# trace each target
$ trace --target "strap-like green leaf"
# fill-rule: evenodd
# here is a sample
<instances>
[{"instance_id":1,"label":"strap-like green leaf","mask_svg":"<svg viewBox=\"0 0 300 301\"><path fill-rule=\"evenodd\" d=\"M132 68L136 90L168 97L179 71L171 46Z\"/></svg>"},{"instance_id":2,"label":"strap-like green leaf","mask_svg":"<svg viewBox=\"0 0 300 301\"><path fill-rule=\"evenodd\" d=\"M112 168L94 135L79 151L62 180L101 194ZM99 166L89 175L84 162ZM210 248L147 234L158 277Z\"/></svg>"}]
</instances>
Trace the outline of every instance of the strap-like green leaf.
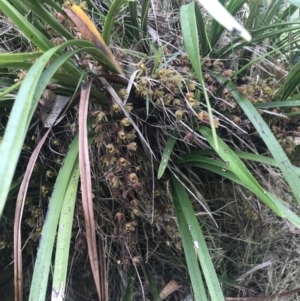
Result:
<instances>
[{"instance_id":1,"label":"strap-like green leaf","mask_svg":"<svg viewBox=\"0 0 300 301\"><path fill-rule=\"evenodd\" d=\"M52 300L59 300L59 297L63 297L65 294L65 288L67 280L68 261L71 238L72 227L73 223L73 217L77 194L78 184L79 177L80 173L78 165L78 162L76 162L71 173L69 182L66 189L61 210L58 231L55 260L53 276L52 293Z\"/></svg>"},{"instance_id":2,"label":"strap-like green leaf","mask_svg":"<svg viewBox=\"0 0 300 301\"><path fill-rule=\"evenodd\" d=\"M64 198L67 197L66 194L67 189L76 160L78 156L78 136L76 136L71 145L63 166L60 170L57 178L56 183L50 202L44 226L42 232L39 244L39 248L35 265L31 286L29 300L32 301L43 301L45 300L52 255L53 251L54 242L57 230L58 221L60 214Z\"/></svg>"},{"instance_id":3,"label":"strap-like green leaf","mask_svg":"<svg viewBox=\"0 0 300 301\"><path fill-rule=\"evenodd\" d=\"M171 180L171 189L174 206L180 231L189 271L194 292L195 300L207 300L204 287L196 258L197 254L200 264L211 299L212 300L225 301L213 264L203 235L194 211L192 207L191 202L185 189L179 181L173 176Z\"/></svg>"},{"instance_id":4,"label":"strap-like green leaf","mask_svg":"<svg viewBox=\"0 0 300 301\"><path fill-rule=\"evenodd\" d=\"M186 49L194 71L197 77L202 88L202 92L203 92L206 103L208 113L211 127L215 138L215 142L217 142L216 136L216 132L211 107L207 93L205 84L202 76L202 72L200 60L200 56L198 36L197 25L195 10L195 2L189 3L191 4L181 6L180 13L180 20L184 42Z\"/></svg>"},{"instance_id":5,"label":"strap-like green leaf","mask_svg":"<svg viewBox=\"0 0 300 301\"><path fill-rule=\"evenodd\" d=\"M185 254L188 269L193 289L195 300L199 300L203 301L207 300L205 289L202 277L197 259L196 253L194 249L191 233L190 233L187 222L183 213L180 205L179 198L186 197L185 201L190 202L188 196L184 194L180 194L180 191L174 190L174 183L175 185L179 182L176 180L171 182L171 189L174 206L175 212L180 233L181 239Z\"/></svg>"},{"instance_id":6,"label":"strap-like green leaf","mask_svg":"<svg viewBox=\"0 0 300 301\"><path fill-rule=\"evenodd\" d=\"M125 1L123 0L114 0L111 6L105 19L105 22L103 26L103 30L102 35L103 39L108 46L109 42L109 41L113 24L114 24L117 13L123 3L125 3Z\"/></svg>"},{"instance_id":7,"label":"strap-like green leaf","mask_svg":"<svg viewBox=\"0 0 300 301\"><path fill-rule=\"evenodd\" d=\"M132 0L128 1L128 4L130 15L131 27L130 27L133 34L133 35L137 41L140 41L140 29L138 21L137 6L136 0Z\"/></svg>"},{"instance_id":8,"label":"strap-like green leaf","mask_svg":"<svg viewBox=\"0 0 300 301\"><path fill-rule=\"evenodd\" d=\"M268 126L249 100L244 96L239 93L235 84L230 81L228 82L221 76L217 76L218 80L223 83L227 82L226 83L226 87L231 91L232 95L246 115L247 117L252 123L260 137L264 141L273 157L276 161L285 179L289 185L294 196L298 203L300 203L300 179L293 172L293 166L285 153L275 137Z\"/></svg>"}]
</instances>

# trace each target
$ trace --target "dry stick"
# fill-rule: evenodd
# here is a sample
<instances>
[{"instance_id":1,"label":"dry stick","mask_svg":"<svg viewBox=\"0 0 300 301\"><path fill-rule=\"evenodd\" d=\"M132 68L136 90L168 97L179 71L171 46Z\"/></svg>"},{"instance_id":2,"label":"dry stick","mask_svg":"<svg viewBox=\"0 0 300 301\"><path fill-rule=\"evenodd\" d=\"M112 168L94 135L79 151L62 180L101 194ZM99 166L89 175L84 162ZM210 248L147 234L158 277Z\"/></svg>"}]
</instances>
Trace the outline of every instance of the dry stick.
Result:
<instances>
[{"instance_id":1,"label":"dry stick","mask_svg":"<svg viewBox=\"0 0 300 301\"><path fill-rule=\"evenodd\" d=\"M81 90L79 109L79 159L80 173L81 183L82 201L85 220L86 232L88 248L89 257L95 283L98 295L100 301L103 301L102 296L100 285L99 267L99 263L97 251L94 214L93 209L92 190L91 175L91 171L89 157L88 136L87 125L88 103L91 88L93 80L92 78L87 84L83 84Z\"/></svg>"},{"instance_id":2,"label":"dry stick","mask_svg":"<svg viewBox=\"0 0 300 301\"><path fill-rule=\"evenodd\" d=\"M102 279L101 283L100 281L102 297L102 301L108 301L108 283L107 270L105 256L105 251L103 241L104 240L100 239L99 244L99 253L100 271L100 279Z\"/></svg>"},{"instance_id":3,"label":"dry stick","mask_svg":"<svg viewBox=\"0 0 300 301\"><path fill-rule=\"evenodd\" d=\"M296 288L296 289L278 294L273 294L268 296L256 297L244 297L246 298L240 297L235 298L233 297L226 297L225 300L228 301L263 301L272 300L276 298L287 297L285 296L290 296L299 292L300 292L300 288Z\"/></svg>"},{"instance_id":4,"label":"dry stick","mask_svg":"<svg viewBox=\"0 0 300 301\"><path fill-rule=\"evenodd\" d=\"M105 78L108 82L112 83L121 84L125 86L127 86L129 84L129 80L123 76L114 74L110 74L104 73L99 76L100 77L101 77Z\"/></svg>"},{"instance_id":5,"label":"dry stick","mask_svg":"<svg viewBox=\"0 0 300 301\"><path fill-rule=\"evenodd\" d=\"M14 287L15 301L23 301L23 279L22 258L21 235L21 224L24 206L25 200L30 178L36 161L43 145L52 127L50 127L39 142L37 146L33 152L27 165L23 180L21 184L17 199L15 212L14 225Z\"/></svg>"}]
</instances>

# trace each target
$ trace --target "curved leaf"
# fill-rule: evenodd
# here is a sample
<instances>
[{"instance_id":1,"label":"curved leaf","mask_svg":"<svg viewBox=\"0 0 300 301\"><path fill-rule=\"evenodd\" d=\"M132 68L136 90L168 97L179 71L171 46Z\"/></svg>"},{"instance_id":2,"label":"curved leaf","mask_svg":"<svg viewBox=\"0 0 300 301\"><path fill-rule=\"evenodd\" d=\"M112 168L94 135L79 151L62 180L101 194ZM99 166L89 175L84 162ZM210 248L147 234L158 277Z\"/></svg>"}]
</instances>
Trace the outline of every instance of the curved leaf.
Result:
<instances>
[{"instance_id":1,"label":"curved leaf","mask_svg":"<svg viewBox=\"0 0 300 301\"><path fill-rule=\"evenodd\" d=\"M270 129L261 116L247 98L239 93L235 84L230 81L229 82L222 76L217 76L217 79L227 87L231 91L232 95L253 125L256 129L258 133L265 143L273 157L276 161L285 179L289 185L294 196L298 203L300 203L300 180L293 172L293 166L285 153L277 140Z\"/></svg>"},{"instance_id":2,"label":"curved leaf","mask_svg":"<svg viewBox=\"0 0 300 301\"><path fill-rule=\"evenodd\" d=\"M183 5L180 10L180 20L184 42L190 60L194 71L198 79L202 89L206 103L211 127L216 141L216 133L212 111L209 99L207 93L205 84L203 79L200 59L199 46L196 17L195 10L195 1L187 5Z\"/></svg>"},{"instance_id":3,"label":"curved leaf","mask_svg":"<svg viewBox=\"0 0 300 301\"><path fill-rule=\"evenodd\" d=\"M207 300L204 287L198 265L196 254L200 262L200 264L211 299L220 301L225 300L208 250L204 237L187 193L185 189L179 181L173 176L171 179L171 191L178 223L185 252L186 258L196 300Z\"/></svg>"},{"instance_id":4,"label":"curved leaf","mask_svg":"<svg viewBox=\"0 0 300 301\"><path fill-rule=\"evenodd\" d=\"M78 136L76 136L71 145L63 166L60 170L57 178L55 187L51 197L45 222L43 227L38 250L31 286L29 298L30 301L44 301L46 297L46 292L48 284L49 273L55 237L56 235L58 222L63 202L62 199L70 197L66 193L68 186L71 182L70 181L73 170L78 154ZM59 294L59 290L52 293Z\"/></svg>"},{"instance_id":5,"label":"curved leaf","mask_svg":"<svg viewBox=\"0 0 300 301\"><path fill-rule=\"evenodd\" d=\"M65 195L63 200L62 205L58 230L57 242L53 276L52 293L52 301L58 300L62 300L65 292L65 288L67 280L67 273L69 253L73 221L73 217L75 205L77 194L78 182L80 173L79 171L78 162L74 164L74 165L67 188L66 187Z\"/></svg>"},{"instance_id":6,"label":"curved leaf","mask_svg":"<svg viewBox=\"0 0 300 301\"><path fill-rule=\"evenodd\" d=\"M114 0L111 6L105 19L105 21L103 27L103 38L106 44L107 43L108 45L112 27L115 21L115 18L118 11L122 4L126 2L123 0Z\"/></svg>"},{"instance_id":7,"label":"curved leaf","mask_svg":"<svg viewBox=\"0 0 300 301\"><path fill-rule=\"evenodd\" d=\"M239 23L235 19L221 3L217 0L212 0L208 1L204 0L197 0L208 12L214 19L231 32L235 32L239 34L243 38L247 41L251 41L251 36L249 32ZM230 11L235 12L242 5L244 1L231 1L229 5L230 7ZM215 38L215 31L212 30L211 35L211 41L212 41L220 36L220 32ZM213 47L216 43L212 43Z\"/></svg>"},{"instance_id":8,"label":"curved leaf","mask_svg":"<svg viewBox=\"0 0 300 301\"><path fill-rule=\"evenodd\" d=\"M124 74L123 73L122 69L105 43L103 39L97 29L93 23L83 10L78 6L74 4L70 9L65 9L67 14L72 20L85 39L89 40L91 42L101 50L105 55L109 59L113 66L115 71L120 74Z\"/></svg>"}]
</instances>

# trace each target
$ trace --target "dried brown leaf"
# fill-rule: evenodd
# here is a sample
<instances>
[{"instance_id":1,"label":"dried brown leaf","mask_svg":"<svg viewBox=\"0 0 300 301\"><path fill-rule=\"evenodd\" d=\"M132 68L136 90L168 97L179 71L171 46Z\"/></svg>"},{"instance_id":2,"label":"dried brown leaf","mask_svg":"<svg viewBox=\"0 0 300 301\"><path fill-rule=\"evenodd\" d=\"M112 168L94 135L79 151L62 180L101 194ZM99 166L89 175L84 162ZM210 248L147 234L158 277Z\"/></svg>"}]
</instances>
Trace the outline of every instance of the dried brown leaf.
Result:
<instances>
[{"instance_id":1,"label":"dried brown leaf","mask_svg":"<svg viewBox=\"0 0 300 301\"><path fill-rule=\"evenodd\" d=\"M180 288L181 288L181 284L180 286L175 280L171 280L163 289L160 293L160 297L162 300L166 298L171 294L176 291Z\"/></svg>"},{"instance_id":2,"label":"dried brown leaf","mask_svg":"<svg viewBox=\"0 0 300 301\"><path fill-rule=\"evenodd\" d=\"M105 43L102 37L93 23L84 11L78 6L74 4L71 8L65 9L65 12L74 23L84 38L90 41L102 51L109 59L114 65L120 74L123 74L122 68L120 66L112 53Z\"/></svg>"},{"instance_id":3,"label":"dried brown leaf","mask_svg":"<svg viewBox=\"0 0 300 301\"><path fill-rule=\"evenodd\" d=\"M92 271L98 295L100 301L104 301L101 295L102 294L100 286L99 265L97 250L95 226L94 214L93 209L93 200L91 176L91 172L89 156L87 123L88 107L89 97L93 79L86 84L83 84L81 88L81 92L79 110L79 160L81 184L82 197L82 201L85 220L87 242L88 246L88 252Z\"/></svg>"},{"instance_id":4,"label":"dried brown leaf","mask_svg":"<svg viewBox=\"0 0 300 301\"><path fill-rule=\"evenodd\" d=\"M36 161L40 152L40 150L44 143L51 129L50 127L42 138L33 152L28 163L20 188L17 199L15 212L14 227L14 283L15 301L23 301L23 280L22 257L21 234L21 224L24 206L27 191L30 178Z\"/></svg>"}]
</instances>

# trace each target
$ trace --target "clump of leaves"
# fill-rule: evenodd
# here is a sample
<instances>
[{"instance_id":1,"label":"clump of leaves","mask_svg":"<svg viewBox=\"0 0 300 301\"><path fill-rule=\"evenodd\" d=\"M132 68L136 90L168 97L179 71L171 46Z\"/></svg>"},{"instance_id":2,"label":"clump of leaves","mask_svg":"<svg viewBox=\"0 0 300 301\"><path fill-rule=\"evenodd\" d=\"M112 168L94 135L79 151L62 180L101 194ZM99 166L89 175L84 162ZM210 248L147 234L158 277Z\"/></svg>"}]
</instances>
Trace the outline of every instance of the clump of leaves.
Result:
<instances>
[{"instance_id":1,"label":"clump of leaves","mask_svg":"<svg viewBox=\"0 0 300 301\"><path fill-rule=\"evenodd\" d=\"M70 244L74 220L75 200L83 199L77 212L80 226L85 223L86 231L78 241L86 238L91 267L99 300L108 299L107 276L103 243L97 250L96 233L100 222L106 224L99 233L104 237L109 234L119 239L111 239L115 269L122 272L123 285L117 298L132 299L136 276L140 282L147 281L150 292L157 300L167 297L163 293L159 294L146 267L149 243L139 242L140 233L159 231L169 247L179 259L183 248L196 300L225 300L201 227L204 222L195 216L195 210L204 210L209 218L207 224L217 225L210 207L203 199L197 184L204 182L199 169L232 181L250 191L275 213L297 227L300 223L299 217L276 195L257 180L251 166L243 163L243 159L275 166L280 170L295 200L299 202L299 172L287 157L296 149L296 133L284 132L283 122L277 120L297 112L278 108L293 108L298 104L294 101L277 101L287 99L296 88L297 64L281 88L276 80L264 79L255 81L244 73L261 58L274 54L279 50L288 53L294 46L283 33L291 29L296 33L299 28L286 21L287 13L296 10L293 6L281 11L281 19L273 24L274 12L279 10L279 0L264 8L262 21L255 16L260 8L254 2L245 7L250 14L244 24L251 32L255 44L271 39L273 43L259 59L251 57L254 47L234 35L239 33L249 40L249 33L235 23L227 23L232 33L229 44L223 45L219 40L227 35L217 21L204 16L196 2L182 6L180 10L180 22L183 39L187 53L172 53L167 45L162 45L152 33L153 43L147 40L149 1L143 1L140 13L136 2L115 1L108 10L101 36L85 12L85 2L80 6L67 2L61 8L56 2L48 1L46 6L28 1L23 6L16 0L13 7L7 0L0 2L0 8L23 32L36 51L16 54L1 54L0 58L7 78L12 80L11 67L18 73L17 83L8 82L1 96L14 101L6 127L0 150L2 156L0 179L0 211L3 211L10 189L21 184L13 180L22 147L36 109L40 107L40 116L46 113L45 124L49 128L33 152L27 166L17 199L15 222L15 293L21 301L23 297L21 243L20 231L23 208L31 174L40 151L51 130L59 137L59 121L75 115L78 121L64 124L64 129L69 129L68 139L49 138L50 151L46 155L56 153L65 157L62 167L59 157L55 169L48 169L42 174L50 185L41 186L42 197L47 199L54 185L45 220L42 211L34 202L26 208L28 225L35 228L31 239L36 240L41 234L29 300L45 300L52 254L58 228L52 289L52 298L62 298L65 292ZM123 45L137 41L140 49L149 54L131 55L133 51L123 50L136 64L136 71L129 71L128 77L107 45L111 36L113 23L119 10L126 10L133 26L126 25ZM240 12L246 1L229 1L227 8L232 15ZM248 138L242 143L239 134L251 131L257 142ZM34 25L24 18L30 11L35 14ZM94 223L95 209L99 212L98 225ZM81 194L77 194L79 176L81 180ZM67 105L61 105L63 97L67 97ZM262 24L265 19L264 27L257 29L256 24ZM42 109L49 106L50 116ZM90 160L89 145L94 149ZM19 88L18 94L10 94ZM267 113L269 120L262 119ZM273 157L262 156L263 152ZM247 151L236 152L240 148ZM49 103L54 100L53 108Z\"/></svg>"}]
</instances>

